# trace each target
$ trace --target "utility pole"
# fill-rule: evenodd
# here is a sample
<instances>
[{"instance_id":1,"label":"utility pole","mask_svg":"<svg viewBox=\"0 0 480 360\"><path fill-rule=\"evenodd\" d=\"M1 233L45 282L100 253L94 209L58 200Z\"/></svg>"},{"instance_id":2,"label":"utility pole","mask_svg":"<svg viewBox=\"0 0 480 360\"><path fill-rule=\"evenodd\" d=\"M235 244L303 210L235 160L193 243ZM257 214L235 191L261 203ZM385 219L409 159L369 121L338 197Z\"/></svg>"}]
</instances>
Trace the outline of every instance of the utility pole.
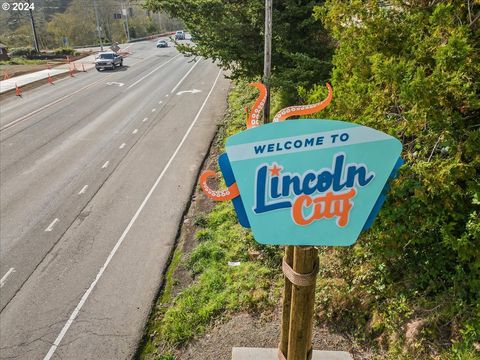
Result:
<instances>
[{"instance_id":1,"label":"utility pole","mask_svg":"<svg viewBox=\"0 0 480 360\"><path fill-rule=\"evenodd\" d=\"M125 10L126 21L125 21L127 36L127 42L131 41L130 40L129 26L128 21L129 4L127 0L127 7L125 7L125 3L123 1L122 4L125 9Z\"/></svg>"},{"instance_id":2,"label":"utility pole","mask_svg":"<svg viewBox=\"0 0 480 360\"><path fill-rule=\"evenodd\" d=\"M36 31L35 23L34 21L33 14L30 4L31 6L31 1L29 0L27 0L29 5L29 11L30 17L33 33L34 39L34 43L35 49L37 53L40 51L37 34Z\"/></svg>"},{"instance_id":3,"label":"utility pole","mask_svg":"<svg viewBox=\"0 0 480 360\"><path fill-rule=\"evenodd\" d=\"M265 0L265 30L264 53L264 69L263 82L267 90L267 96L264 108L264 123L268 123L270 118L270 87L271 65L271 58L272 36L272 0Z\"/></svg>"},{"instance_id":4,"label":"utility pole","mask_svg":"<svg viewBox=\"0 0 480 360\"><path fill-rule=\"evenodd\" d=\"M102 53L103 51L103 43L101 34L101 30L99 22L98 14L97 9L96 0L93 0L94 10L95 14L97 31L100 43L101 49Z\"/></svg>"}]
</instances>

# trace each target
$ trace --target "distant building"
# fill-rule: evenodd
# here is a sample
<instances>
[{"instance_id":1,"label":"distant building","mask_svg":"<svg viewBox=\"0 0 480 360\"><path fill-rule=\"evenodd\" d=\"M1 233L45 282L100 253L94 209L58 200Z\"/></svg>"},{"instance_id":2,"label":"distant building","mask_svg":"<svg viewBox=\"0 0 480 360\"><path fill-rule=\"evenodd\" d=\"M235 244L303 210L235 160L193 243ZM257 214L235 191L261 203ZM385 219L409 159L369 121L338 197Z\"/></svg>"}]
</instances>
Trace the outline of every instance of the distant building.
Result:
<instances>
[{"instance_id":1,"label":"distant building","mask_svg":"<svg viewBox=\"0 0 480 360\"><path fill-rule=\"evenodd\" d=\"M3 44L0 43L0 60L8 60L9 58L9 57L7 53L7 47Z\"/></svg>"}]
</instances>

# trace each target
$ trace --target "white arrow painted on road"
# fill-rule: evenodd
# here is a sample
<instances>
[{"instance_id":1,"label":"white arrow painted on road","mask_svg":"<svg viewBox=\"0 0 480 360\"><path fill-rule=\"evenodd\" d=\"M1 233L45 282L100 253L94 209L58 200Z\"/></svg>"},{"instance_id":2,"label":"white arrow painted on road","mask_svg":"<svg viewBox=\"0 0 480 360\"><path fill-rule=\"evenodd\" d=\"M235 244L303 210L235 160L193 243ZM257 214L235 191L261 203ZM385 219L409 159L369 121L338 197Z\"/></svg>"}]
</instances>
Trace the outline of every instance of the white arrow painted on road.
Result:
<instances>
[{"instance_id":1,"label":"white arrow painted on road","mask_svg":"<svg viewBox=\"0 0 480 360\"><path fill-rule=\"evenodd\" d=\"M199 93L202 91L197 89L191 89L193 90L189 90L177 92L176 96L177 95L181 95L185 93L193 93L191 94Z\"/></svg>"},{"instance_id":2,"label":"white arrow painted on road","mask_svg":"<svg viewBox=\"0 0 480 360\"><path fill-rule=\"evenodd\" d=\"M107 82L106 84L110 86L111 85L116 85L120 87L124 86L124 83L116 82Z\"/></svg>"}]
</instances>

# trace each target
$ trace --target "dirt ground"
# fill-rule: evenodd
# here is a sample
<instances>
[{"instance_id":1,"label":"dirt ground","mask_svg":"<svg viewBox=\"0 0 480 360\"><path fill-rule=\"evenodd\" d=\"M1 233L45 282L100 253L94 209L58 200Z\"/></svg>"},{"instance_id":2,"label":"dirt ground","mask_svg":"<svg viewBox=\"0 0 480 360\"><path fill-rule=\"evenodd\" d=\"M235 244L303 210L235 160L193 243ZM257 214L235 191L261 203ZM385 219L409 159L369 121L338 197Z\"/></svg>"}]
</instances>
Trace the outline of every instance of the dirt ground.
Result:
<instances>
[{"instance_id":1,"label":"dirt ground","mask_svg":"<svg viewBox=\"0 0 480 360\"><path fill-rule=\"evenodd\" d=\"M207 334L189 344L187 347L176 352L177 359L182 360L203 360L207 359L224 360L231 360L231 355L232 347L249 347L276 348L278 345L280 330L280 308L269 314L252 315L244 313L235 315L228 322L215 324ZM329 350L348 351L353 355L354 359L363 360L372 358L371 354L362 351L360 347L351 340L344 336L333 332L327 328L317 326L314 328L313 341L313 348L316 350Z\"/></svg>"}]
</instances>

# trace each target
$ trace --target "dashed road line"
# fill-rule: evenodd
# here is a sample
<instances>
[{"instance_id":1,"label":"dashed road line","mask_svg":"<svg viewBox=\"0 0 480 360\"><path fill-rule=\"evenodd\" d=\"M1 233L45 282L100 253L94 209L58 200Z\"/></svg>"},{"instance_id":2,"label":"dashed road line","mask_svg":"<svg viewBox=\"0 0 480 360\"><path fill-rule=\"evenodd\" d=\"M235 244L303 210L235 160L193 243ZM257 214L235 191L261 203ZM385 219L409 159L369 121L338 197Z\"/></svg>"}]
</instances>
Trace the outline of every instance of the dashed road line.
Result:
<instances>
[{"instance_id":1,"label":"dashed road line","mask_svg":"<svg viewBox=\"0 0 480 360\"><path fill-rule=\"evenodd\" d=\"M107 161L103 164L102 169L103 169L108 167L109 163L109 161Z\"/></svg>"},{"instance_id":2,"label":"dashed road line","mask_svg":"<svg viewBox=\"0 0 480 360\"><path fill-rule=\"evenodd\" d=\"M136 134L138 131L138 129L134 129L132 133L132 134Z\"/></svg>"},{"instance_id":3,"label":"dashed road line","mask_svg":"<svg viewBox=\"0 0 480 360\"><path fill-rule=\"evenodd\" d=\"M163 102L164 101L159 101L158 104L162 104Z\"/></svg>"},{"instance_id":4,"label":"dashed road line","mask_svg":"<svg viewBox=\"0 0 480 360\"><path fill-rule=\"evenodd\" d=\"M15 272L15 270L12 266L12 268L10 268L7 272L0 280L0 287L1 289L4 285L6 281L6 280L11 273Z\"/></svg>"},{"instance_id":5,"label":"dashed road line","mask_svg":"<svg viewBox=\"0 0 480 360\"><path fill-rule=\"evenodd\" d=\"M58 218L55 218L50 225L43 231L47 232L51 232L53 229L55 225L59 220Z\"/></svg>"},{"instance_id":6,"label":"dashed road line","mask_svg":"<svg viewBox=\"0 0 480 360\"><path fill-rule=\"evenodd\" d=\"M119 149L123 149L126 145L126 143L122 143L119 147Z\"/></svg>"},{"instance_id":7,"label":"dashed road line","mask_svg":"<svg viewBox=\"0 0 480 360\"><path fill-rule=\"evenodd\" d=\"M80 195L86 192L86 191L88 187L88 185L86 185L77 193Z\"/></svg>"},{"instance_id":8,"label":"dashed road line","mask_svg":"<svg viewBox=\"0 0 480 360\"><path fill-rule=\"evenodd\" d=\"M146 117L141 121L144 122L148 121L148 117Z\"/></svg>"},{"instance_id":9,"label":"dashed road line","mask_svg":"<svg viewBox=\"0 0 480 360\"><path fill-rule=\"evenodd\" d=\"M93 290L100 279L117 251L123 242L135 222L160 182L176 157L197 122L217 83L222 71L220 70L207 96L192 122L169 160L142 202L113 248L103 265L73 311L44 358L44 360L48 360L51 359L65 335L76 318Z\"/></svg>"},{"instance_id":10,"label":"dashed road line","mask_svg":"<svg viewBox=\"0 0 480 360\"><path fill-rule=\"evenodd\" d=\"M156 111L156 108L153 108L152 111L152 113Z\"/></svg>"}]
</instances>

